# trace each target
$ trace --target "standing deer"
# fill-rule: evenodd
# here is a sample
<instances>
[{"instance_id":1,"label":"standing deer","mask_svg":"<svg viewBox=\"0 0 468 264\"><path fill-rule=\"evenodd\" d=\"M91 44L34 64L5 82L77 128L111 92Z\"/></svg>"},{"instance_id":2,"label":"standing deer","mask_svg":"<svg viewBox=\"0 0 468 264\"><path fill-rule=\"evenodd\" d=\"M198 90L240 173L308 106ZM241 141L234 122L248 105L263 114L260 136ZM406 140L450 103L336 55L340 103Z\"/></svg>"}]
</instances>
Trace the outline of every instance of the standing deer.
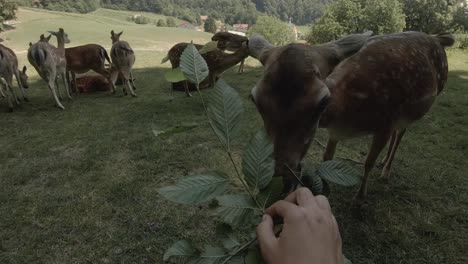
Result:
<instances>
[{"instance_id":1,"label":"standing deer","mask_svg":"<svg viewBox=\"0 0 468 264\"><path fill-rule=\"evenodd\" d=\"M21 105L14 91L13 86L13 77L15 77L17 81L19 90L22 94L24 101L29 101L25 93L25 89L29 88L28 83L28 77L26 73L27 69L25 65L22 70L19 70L18 65L18 60L16 54L10 49L4 45L0 44L0 79L2 78L6 81L2 84L4 85L6 94L4 94L2 90L1 95L7 97L9 105L9 111L12 112L13 110L13 98L17 105Z\"/></svg>"},{"instance_id":2,"label":"standing deer","mask_svg":"<svg viewBox=\"0 0 468 264\"><path fill-rule=\"evenodd\" d=\"M200 84L200 88L213 87L216 81L222 73L240 62L249 56L249 50L247 44L243 43L236 51L235 53L230 54L224 53L220 48L213 50L209 51L203 54L201 54L207 64L209 68L209 76ZM190 43L177 43L174 47L170 49L167 56L162 60L162 64L170 60L173 69L178 68L180 64L180 57L185 49ZM182 82L187 96L191 97L189 85L191 86L187 81ZM178 86L180 83L173 84L173 89L178 90ZM195 44L195 47L199 50L204 46Z\"/></svg>"},{"instance_id":3,"label":"standing deer","mask_svg":"<svg viewBox=\"0 0 468 264\"><path fill-rule=\"evenodd\" d=\"M61 27L58 32L48 32L57 37L58 46L57 48L46 42L40 41L30 47L28 51L28 59L41 77L47 84L55 101L56 106L63 110L66 108L61 103L59 99L60 92L57 83L57 78L60 76L63 82L65 92L70 100L71 98L66 77L66 69L67 65L65 53L65 43L70 43L68 36Z\"/></svg>"},{"instance_id":4,"label":"standing deer","mask_svg":"<svg viewBox=\"0 0 468 264\"><path fill-rule=\"evenodd\" d=\"M390 146L382 176L389 177L393 160L398 147L405 132L410 125L425 115L443 89L448 77L448 64L444 48L453 45L454 39L452 35L444 34L433 36L417 32L407 32L374 37L361 49L354 49L346 56L331 43L317 46L306 46L294 44L265 51L259 58L265 66L265 75L252 92L252 96L263 119L266 127L275 144L276 174L284 176L285 190L290 190L295 179L287 167L300 171L300 163L308 149L318 126L328 129L329 139L324 157L324 161L333 159L337 142L352 137L367 135L374 136L366 159L364 176L355 201L361 203L366 199L368 177L379 155L390 140Z\"/></svg>"},{"instance_id":5,"label":"standing deer","mask_svg":"<svg viewBox=\"0 0 468 264\"><path fill-rule=\"evenodd\" d=\"M108 79L111 84L112 82L110 79L110 73L105 67L106 60L111 65L110 59L108 55L106 50L101 46L96 44L87 44L89 45L84 45L65 49L67 64L67 72L71 72L71 78L74 84L76 84L76 74L82 74L92 70L97 73L100 74ZM78 94L80 90L75 88L75 90ZM69 85L72 86L71 81L69 81Z\"/></svg>"},{"instance_id":6,"label":"standing deer","mask_svg":"<svg viewBox=\"0 0 468 264\"><path fill-rule=\"evenodd\" d=\"M113 45L111 51L112 64L111 77L111 82L113 85L113 93L115 93L115 84L119 75L123 77L124 87L123 89L124 95L127 95L127 89L129 89L132 96L135 97L137 96L135 92L133 87L130 82L130 79L133 79L131 72L136 59L135 54L128 42L122 41L121 42L120 38L123 32L116 34L112 29L111 33L111 37Z\"/></svg>"}]
</instances>

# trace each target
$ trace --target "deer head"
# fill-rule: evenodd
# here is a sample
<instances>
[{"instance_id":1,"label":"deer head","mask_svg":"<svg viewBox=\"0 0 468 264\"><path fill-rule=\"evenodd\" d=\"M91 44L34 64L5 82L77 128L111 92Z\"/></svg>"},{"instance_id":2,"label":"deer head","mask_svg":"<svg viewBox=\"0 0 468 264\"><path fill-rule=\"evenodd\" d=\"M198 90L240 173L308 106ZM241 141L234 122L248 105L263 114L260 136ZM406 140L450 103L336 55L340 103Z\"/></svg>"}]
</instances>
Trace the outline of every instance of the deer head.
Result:
<instances>
[{"instance_id":1,"label":"deer head","mask_svg":"<svg viewBox=\"0 0 468 264\"><path fill-rule=\"evenodd\" d=\"M26 72L27 71L27 67L25 65L22 70L19 73L21 83L24 89L25 88L29 88L28 80L28 76Z\"/></svg>"},{"instance_id":2,"label":"deer head","mask_svg":"<svg viewBox=\"0 0 468 264\"><path fill-rule=\"evenodd\" d=\"M59 42L62 41L66 44L70 43L70 39L68 38L68 34L66 33L65 32L63 28L60 28L58 32L51 31L47 31L52 35L53 35L57 38ZM44 40L46 39L45 37ZM49 39L50 41L50 38Z\"/></svg>"},{"instance_id":3,"label":"deer head","mask_svg":"<svg viewBox=\"0 0 468 264\"><path fill-rule=\"evenodd\" d=\"M227 32L218 32L212 37L212 41L218 41L218 48L222 50L236 51L237 50L241 48L243 43L248 43L249 39L246 37L241 36Z\"/></svg>"},{"instance_id":4,"label":"deer head","mask_svg":"<svg viewBox=\"0 0 468 264\"><path fill-rule=\"evenodd\" d=\"M265 67L263 76L251 93L251 97L263 119L265 127L274 144L274 154L276 162L275 175L282 176L285 180L284 192L288 192L292 189L291 182L296 182L295 177L291 171L300 172L300 163L305 155L311 143L319 123L320 116L327 107L330 95L325 79L339 62L357 51L365 44L371 33L351 35L337 41L321 45L313 46L302 44L291 44L280 47L271 47L268 42L260 41L267 47L259 47L253 52Z\"/></svg>"},{"instance_id":5,"label":"deer head","mask_svg":"<svg viewBox=\"0 0 468 264\"><path fill-rule=\"evenodd\" d=\"M120 41L120 38L123 33L123 31L119 32L121 33L116 34L113 29L111 32L111 37L112 43L116 43L116 42Z\"/></svg>"},{"instance_id":6,"label":"deer head","mask_svg":"<svg viewBox=\"0 0 468 264\"><path fill-rule=\"evenodd\" d=\"M40 40L38 41L43 42L49 43L50 39L51 39L52 35L50 35L47 37L46 38L44 34L41 34L40 39Z\"/></svg>"}]
</instances>

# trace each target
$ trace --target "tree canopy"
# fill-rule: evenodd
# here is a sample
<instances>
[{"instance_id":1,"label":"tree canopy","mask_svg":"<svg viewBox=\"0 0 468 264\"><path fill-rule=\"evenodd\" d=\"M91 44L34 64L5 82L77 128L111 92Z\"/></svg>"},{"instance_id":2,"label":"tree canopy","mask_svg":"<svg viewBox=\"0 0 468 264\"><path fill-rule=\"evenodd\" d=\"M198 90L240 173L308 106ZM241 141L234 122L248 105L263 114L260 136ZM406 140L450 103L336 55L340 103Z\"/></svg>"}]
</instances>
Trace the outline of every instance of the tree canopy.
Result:
<instances>
[{"instance_id":1,"label":"tree canopy","mask_svg":"<svg viewBox=\"0 0 468 264\"><path fill-rule=\"evenodd\" d=\"M277 18L268 16L259 16L257 22L254 26L250 27L248 33L248 37L256 33L263 36L274 45L282 45L290 43L295 40L291 26L283 22Z\"/></svg>"}]
</instances>

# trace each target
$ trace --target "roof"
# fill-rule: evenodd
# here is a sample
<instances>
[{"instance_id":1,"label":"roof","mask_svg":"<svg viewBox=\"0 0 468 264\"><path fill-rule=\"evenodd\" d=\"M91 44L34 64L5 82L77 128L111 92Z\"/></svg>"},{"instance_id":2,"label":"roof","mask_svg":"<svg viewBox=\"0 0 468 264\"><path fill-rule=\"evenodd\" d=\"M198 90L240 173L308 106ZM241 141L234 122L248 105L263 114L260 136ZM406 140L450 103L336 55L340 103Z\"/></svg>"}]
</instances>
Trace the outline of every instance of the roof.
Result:
<instances>
[{"instance_id":1,"label":"roof","mask_svg":"<svg viewBox=\"0 0 468 264\"><path fill-rule=\"evenodd\" d=\"M200 19L203 21L207 20L209 17L210 16L203 15L199 17L201 18Z\"/></svg>"}]
</instances>

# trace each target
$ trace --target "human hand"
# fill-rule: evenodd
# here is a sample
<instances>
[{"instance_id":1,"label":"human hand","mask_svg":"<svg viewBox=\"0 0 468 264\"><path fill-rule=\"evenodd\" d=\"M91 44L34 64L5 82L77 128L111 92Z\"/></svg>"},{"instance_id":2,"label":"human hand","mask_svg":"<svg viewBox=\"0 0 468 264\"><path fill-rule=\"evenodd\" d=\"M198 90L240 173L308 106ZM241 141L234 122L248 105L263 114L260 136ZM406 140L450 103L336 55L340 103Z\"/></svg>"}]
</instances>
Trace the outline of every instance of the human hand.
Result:
<instances>
[{"instance_id":1,"label":"human hand","mask_svg":"<svg viewBox=\"0 0 468 264\"><path fill-rule=\"evenodd\" d=\"M257 232L260 245L265 261L269 264L342 264L344 261L342 251L342 243L341 238L336 220L333 215L327 198L323 196L318 196L314 197L310 190L306 188L301 188L288 196L285 200L277 202L267 210L262 222L257 228ZM282 217L284 223L282 231L279 237L275 237L274 229L273 217Z\"/></svg>"}]
</instances>

